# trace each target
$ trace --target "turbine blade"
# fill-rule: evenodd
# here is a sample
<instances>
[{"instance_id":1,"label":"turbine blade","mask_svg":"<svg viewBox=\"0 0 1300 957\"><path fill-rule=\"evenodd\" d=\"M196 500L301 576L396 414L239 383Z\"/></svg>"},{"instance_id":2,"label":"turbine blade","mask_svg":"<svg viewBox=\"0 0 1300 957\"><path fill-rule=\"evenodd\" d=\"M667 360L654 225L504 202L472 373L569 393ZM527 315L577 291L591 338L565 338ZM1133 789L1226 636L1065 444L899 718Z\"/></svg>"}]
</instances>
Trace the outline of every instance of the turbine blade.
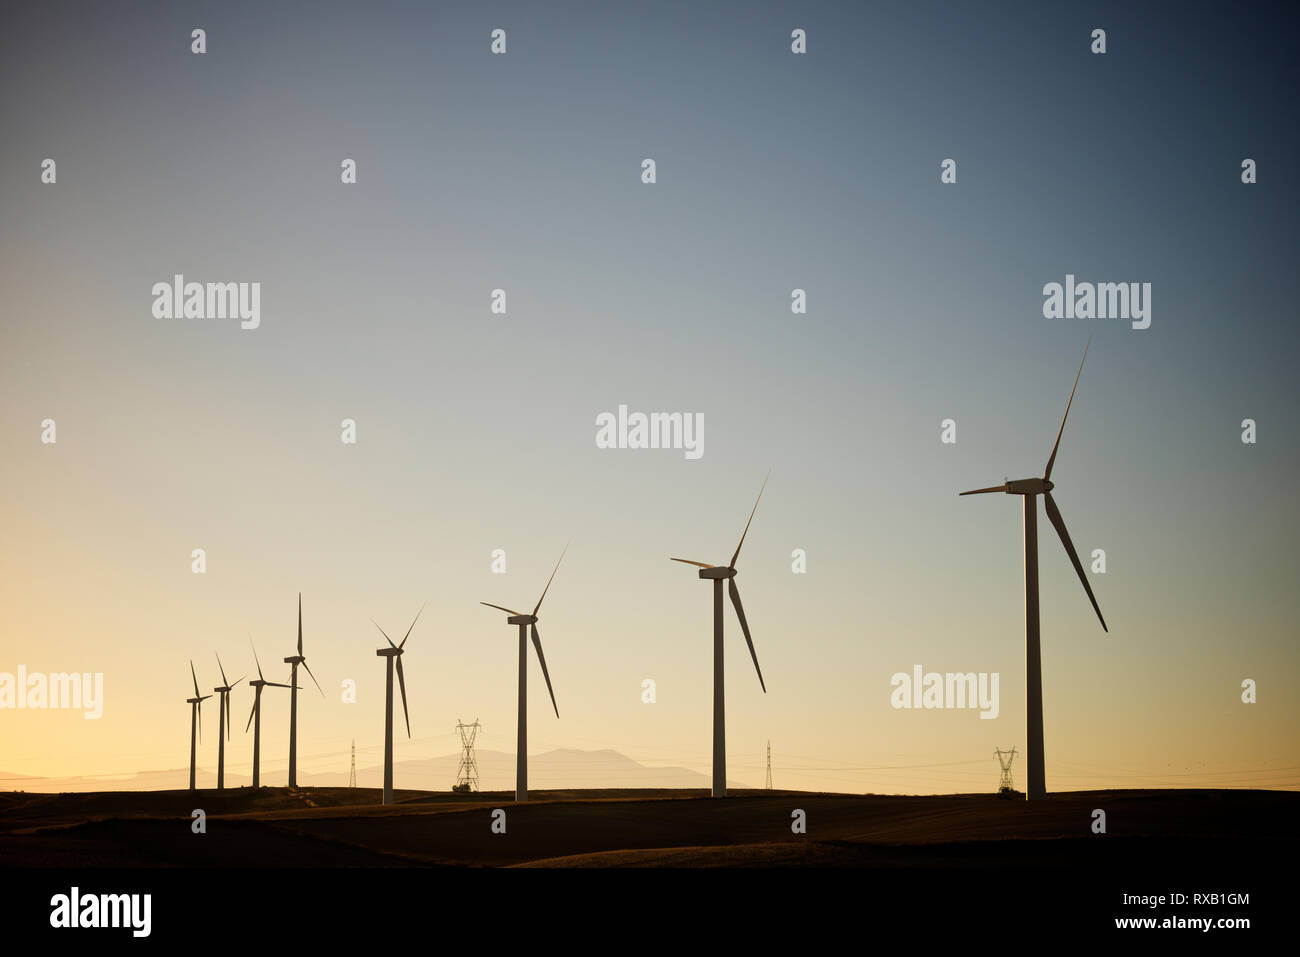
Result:
<instances>
[{"instance_id":1,"label":"turbine blade","mask_svg":"<svg viewBox=\"0 0 1300 957\"><path fill-rule=\"evenodd\" d=\"M1001 486L984 488L961 492L959 494L960 496L998 492L1006 492L1006 486L1005 484Z\"/></svg>"},{"instance_id":2,"label":"turbine blade","mask_svg":"<svg viewBox=\"0 0 1300 957\"><path fill-rule=\"evenodd\" d=\"M225 711L227 734L227 739L230 740L231 736L231 717L230 692L228 691L224 693L225 701Z\"/></svg>"},{"instance_id":3,"label":"turbine blade","mask_svg":"<svg viewBox=\"0 0 1300 957\"><path fill-rule=\"evenodd\" d=\"M1104 631L1108 631L1105 621L1066 528L1061 514L1049 491L1044 496L1045 507L1049 518L1056 530L1097 615Z\"/></svg>"},{"instance_id":4,"label":"turbine blade","mask_svg":"<svg viewBox=\"0 0 1300 957\"><path fill-rule=\"evenodd\" d=\"M319 685L318 681L316 680L305 659L302 662L303 667L305 668L320 692L323 698L325 697L323 691Z\"/></svg>"},{"instance_id":5,"label":"turbine blade","mask_svg":"<svg viewBox=\"0 0 1300 957\"><path fill-rule=\"evenodd\" d=\"M391 641L391 639L383 629L372 619L372 623L378 628L392 647L396 649L397 645Z\"/></svg>"},{"instance_id":6,"label":"turbine blade","mask_svg":"<svg viewBox=\"0 0 1300 957\"><path fill-rule=\"evenodd\" d=\"M255 647L252 642L251 637L250 638L250 645L254 651L255 659L259 676L259 679L264 679L260 665L260 660L257 655Z\"/></svg>"},{"instance_id":7,"label":"turbine blade","mask_svg":"<svg viewBox=\"0 0 1300 957\"><path fill-rule=\"evenodd\" d=\"M734 567L750 524L764 489L767 481L770 476L770 468L768 473L764 480L748 521L743 532L739 543L731 561L729 567Z\"/></svg>"},{"instance_id":8,"label":"turbine blade","mask_svg":"<svg viewBox=\"0 0 1300 957\"><path fill-rule=\"evenodd\" d=\"M200 743L202 740L201 705L202 699L196 702L195 708L196 707L198 731L198 739Z\"/></svg>"},{"instance_id":9,"label":"turbine blade","mask_svg":"<svg viewBox=\"0 0 1300 957\"><path fill-rule=\"evenodd\" d=\"M268 682L264 683L268 686L288 688L291 687L289 684L272 682Z\"/></svg>"},{"instance_id":10,"label":"turbine blade","mask_svg":"<svg viewBox=\"0 0 1300 957\"><path fill-rule=\"evenodd\" d=\"M410 737L409 714L407 707L407 700L404 681L404 674L401 656L396 656L396 669L401 693L402 703L408 734L408 738Z\"/></svg>"},{"instance_id":11,"label":"turbine blade","mask_svg":"<svg viewBox=\"0 0 1300 957\"><path fill-rule=\"evenodd\" d=\"M195 697L198 697L200 693L198 688L197 679L194 667L191 659L190 661L193 681L195 690Z\"/></svg>"},{"instance_id":12,"label":"turbine blade","mask_svg":"<svg viewBox=\"0 0 1300 957\"><path fill-rule=\"evenodd\" d=\"M711 568L716 566L706 563L690 560L678 558L672 558L669 560L695 565L704 568Z\"/></svg>"},{"instance_id":13,"label":"turbine blade","mask_svg":"<svg viewBox=\"0 0 1300 957\"><path fill-rule=\"evenodd\" d=\"M1050 478L1051 473L1059 446L1064 427L1081 373L1090 342L1089 338L1075 379L1057 437L1043 476L1045 480Z\"/></svg>"},{"instance_id":14,"label":"turbine blade","mask_svg":"<svg viewBox=\"0 0 1300 957\"><path fill-rule=\"evenodd\" d=\"M564 556L571 541L565 546L559 559L547 583L541 596L532 613L533 616L536 616L552 581Z\"/></svg>"},{"instance_id":15,"label":"turbine blade","mask_svg":"<svg viewBox=\"0 0 1300 957\"><path fill-rule=\"evenodd\" d=\"M301 594L299 594L298 618L297 656L301 657L303 653L302 642L302 619Z\"/></svg>"},{"instance_id":16,"label":"turbine blade","mask_svg":"<svg viewBox=\"0 0 1300 957\"><path fill-rule=\"evenodd\" d=\"M764 693L766 692L765 683L761 672L738 590L734 578L728 579L730 597L737 614Z\"/></svg>"},{"instance_id":17,"label":"turbine blade","mask_svg":"<svg viewBox=\"0 0 1300 957\"><path fill-rule=\"evenodd\" d=\"M230 684L226 677L224 673L224 669L221 662L218 653L216 657L218 661L220 673L221 673L223 686L229 687Z\"/></svg>"},{"instance_id":18,"label":"turbine blade","mask_svg":"<svg viewBox=\"0 0 1300 957\"><path fill-rule=\"evenodd\" d=\"M484 602L480 602L480 604L506 612L511 615L518 616L522 614L522 613L497 605Z\"/></svg>"},{"instance_id":19,"label":"turbine blade","mask_svg":"<svg viewBox=\"0 0 1300 957\"><path fill-rule=\"evenodd\" d=\"M258 707L259 696L255 693L254 703L247 722L245 731L247 732L251 726L252 721Z\"/></svg>"},{"instance_id":20,"label":"turbine blade","mask_svg":"<svg viewBox=\"0 0 1300 957\"><path fill-rule=\"evenodd\" d=\"M416 622L422 613L423 609L427 603L422 604L421 609L418 611L401 643L397 646L399 649L403 647Z\"/></svg>"},{"instance_id":21,"label":"turbine blade","mask_svg":"<svg viewBox=\"0 0 1300 957\"><path fill-rule=\"evenodd\" d=\"M547 667L538 631L534 623L531 627L531 639L538 656L539 661L552 701L556 716L558 719L558 706L556 702Z\"/></svg>"}]
</instances>

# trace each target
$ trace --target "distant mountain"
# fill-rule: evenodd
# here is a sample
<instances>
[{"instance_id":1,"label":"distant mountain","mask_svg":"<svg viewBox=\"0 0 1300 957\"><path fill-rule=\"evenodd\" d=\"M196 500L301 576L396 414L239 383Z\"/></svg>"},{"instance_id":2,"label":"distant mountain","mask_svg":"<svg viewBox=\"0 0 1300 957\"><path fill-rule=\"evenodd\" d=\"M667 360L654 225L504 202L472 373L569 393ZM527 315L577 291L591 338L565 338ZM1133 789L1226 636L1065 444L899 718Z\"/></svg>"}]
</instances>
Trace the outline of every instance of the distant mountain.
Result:
<instances>
[{"instance_id":1,"label":"distant mountain","mask_svg":"<svg viewBox=\"0 0 1300 957\"><path fill-rule=\"evenodd\" d=\"M708 788L710 777L687 768L645 766L612 749L592 751L563 749L532 755L529 764L529 788L535 790L567 788ZM34 792L60 792L182 789L188 786L188 767L176 769L143 771L131 775L57 778L24 776L0 771L0 790L22 790ZM395 784L399 789L428 790L449 790L456 780L461 758L459 752L442 756L397 762L394 770ZM515 754L478 749L476 753L480 790L513 790L515 783ZM312 773L300 766L299 784L305 787L346 787L350 781L348 771ZM382 765L357 769L357 785L376 788L382 786ZM203 789L216 787L216 772L200 767L196 773L196 785ZM284 768L274 768L263 774L263 785L282 786L287 782ZM252 777L229 773L225 776L227 787L249 786ZM750 788L749 784L728 779L729 788Z\"/></svg>"}]
</instances>

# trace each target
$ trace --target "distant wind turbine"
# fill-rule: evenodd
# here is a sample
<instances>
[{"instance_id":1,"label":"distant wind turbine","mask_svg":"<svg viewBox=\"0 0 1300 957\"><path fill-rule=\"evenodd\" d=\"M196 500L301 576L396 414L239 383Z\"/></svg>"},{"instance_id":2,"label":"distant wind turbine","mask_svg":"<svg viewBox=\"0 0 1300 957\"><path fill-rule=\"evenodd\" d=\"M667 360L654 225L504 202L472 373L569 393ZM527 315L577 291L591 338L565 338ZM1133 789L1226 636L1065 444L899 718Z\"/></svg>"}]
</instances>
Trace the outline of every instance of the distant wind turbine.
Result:
<instances>
[{"instance_id":1,"label":"distant wind turbine","mask_svg":"<svg viewBox=\"0 0 1300 957\"><path fill-rule=\"evenodd\" d=\"M407 703L402 663L403 647L423 609L423 605L400 643L395 644L377 623L372 621L388 641L389 647L378 649L375 654L387 658L386 681L384 780L382 804L393 804L393 674L395 661L408 737L410 736L409 713Z\"/></svg>"},{"instance_id":2,"label":"distant wind turbine","mask_svg":"<svg viewBox=\"0 0 1300 957\"><path fill-rule=\"evenodd\" d=\"M527 645L529 631L554 708L558 720L559 715L537 627L538 613L550 585L567 550L567 543L532 613L527 615L504 607L484 602L479 603L504 612L510 616L507 620L509 624L518 626L518 698L516 802L526 802L528 798L527 775Z\"/></svg>"},{"instance_id":3,"label":"distant wind turbine","mask_svg":"<svg viewBox=\"0 0 1300 957\"><path fill-rule=\"evenodd\" d=\"M289 685L267 681L264 679L255 648L250 640L250 646L253 647L259 678L250 680L249 685L255 688L255 698L246 731L251 724L254 728L253 772L252 787L256 788L260 786L260 704L263 688L267 686L276 687L289 687Z\"/></svg>"},{"instance_id":4,"label":"distant wind turbine","mask_svg":"<svg viewBox=\"0 0 1300 957\"><path fill-rule=\"evenodd\" d=\"M713 696L713 766L712 797L723 797L726 793L726 758L725 735L723 616L723 580L727 580L729 594L740 623L764 694L766 690L735 579L737 558L767 481L766 476L729 566L716 566L701 562L677 558L671 560L700 567L699 578L713 580L713 621L714 643L713 670L714 687Z\"/></svg>"},{"instance_id":5,"label":"distant wind turbine","mask_svg":"<svg viewBox=\"0 0 1300 957\"><path fill-rule=\"evenodd\" d=\"M302 631L302 606L300 592L298 607L298 625L297 654L283 659L285 663L291 663L291 709L289 755L288 787L296 787L297 725L297 669L300 664L305 668L324 699L324 694L306 662L303 652Z\"/></svg>"},{"instance_id":6,"label":"distant wind turbine","mask_svg":"<svg viewBox=\"0 0 1300 957\"><path fill-rule=\"evenodd\" d=\"M1023 497L1023 513L1026 633L1027 727L1026 759L1028 766L1027 800L1037 800L1046 796L1044 759L1038 575L1036 496L1042 495L1047 516L1054 527L1100 621L1104 631L1109 631L1060 513L1051 494L1054 484L1050 479L1065 424L1088 350L1086 346L1056 440L1042 477L1010 481L1000 486L980 489L959 493L965 495L999 492Z\"/></svg>"},{"instance_id":7,"label":"distant wind turbine","mask_svg":"<svg viewBox=\"0 0 1300 957\"><path fill-rule=\"evenodd\" d=\"M191 704L191 744L189 786L190 790L196 790L196 746L198 738L201 737L201 702L208 699L212 695L200 696L195 670L191 658L190 662L194 687L194 696L186 701Z\"/></svg>"},{"instance_id":8,"label":"distant wind turbine","mask_svg":"<svg viewBox=\"0 0 1300 957\"><path fill-rule=\"evenodd\" d=\"M218 654L217 657L223 685L213 689L219 694L219 756L217 786L219 790L224 788L224 758L225 742L230 733L230 712L229 695L235 685L243 680L243 676L234 682L230 682L226 677ZM223 726L225 730L225 736L221 735Z\"/></svg>"}]
</instances>

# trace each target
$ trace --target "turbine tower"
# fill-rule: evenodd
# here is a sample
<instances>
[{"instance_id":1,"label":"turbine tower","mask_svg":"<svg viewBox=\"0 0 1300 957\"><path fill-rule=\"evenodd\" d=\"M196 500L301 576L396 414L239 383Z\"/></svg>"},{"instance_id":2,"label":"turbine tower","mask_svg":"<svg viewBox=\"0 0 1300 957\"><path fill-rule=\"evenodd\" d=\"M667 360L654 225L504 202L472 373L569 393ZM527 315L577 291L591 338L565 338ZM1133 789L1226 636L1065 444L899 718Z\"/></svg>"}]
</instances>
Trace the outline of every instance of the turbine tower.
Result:
<instances>
[{"instance_id":1,"label":"turbine tower","mask_svg":"<svg viewBox=\"0 0 1300 957\"><path fill-rule=\"evenodd\" d=\"M410 735L409 718L401 657L403 653L403 647L423 609L423 604L400 644L394 644L380 626L374 622L388 642L389 647L378 649L376 655L387 658L386 677L385 733L384 778L382 804L393 804L393 683L394 661L400 688L406 725L409 739Z\"/></svg>"},{"instance_id":2,"label":"turbine tower","mask_svg":"<svg viewBox=\"0 0 1300 957\"><path fill-rule=\"evenodd\" d=\"M1008 481L1003 485L959 493L965 495L999 492L1022 497L1024 541L1025 612L1026 624L1027 736L1026 759L1028 763L1027 800L1037 800L1046 796L1043 733L1037 541L1037 495L1043 497L1046 514L1054 527L1100 621L1104 631L1108 630L1060 512L1051 494L1054 484L1050 479L1061 437L1083 366L1081 361L1057 437L1042 477ZM1087 345L1082 358L1086 360Z\"/></svg>"},{"instance_id":3,"label":"turbine tower","mask_svg":"<svg viewBox=\"0 0 1300 957\"><path fill-rule=\"evenodd\" d=\"M303 654L302 633L302 609L300 592L298 607L298 624L297 655L282 659L291 665L291 708L289 754L288 786L297 787L296 768L297 744L297 669L300 664L305 668L324 699L324 694L309 667Z\"/></svg>"},{"instance_id":4,"label":"turbine tower","mask_svg":"<svg viewBox=\"0 0 1300 957\"><path fill-rule=\"evenodd\" d=\"M190 662L194 687L194 696L186 701L191 704L191 739L189 785L191 791L196 790L196 746L198 737L201 737L201 702L208 699L212 695L200 696L196 675L191 658Z\"/></svg>"},{"instance_id":5,"label":"turbine tower","mask_svg":"<svg viewBox=\"0 0 1300 957\"><path fill-rule=\"evenodd\" d=\"M254 727L253 770L252 787L256 788L260 786L260 704L263 688L267 686L276 687L289 687L289 685L266 681L263 676L254 645L253 647L259 678L250 680L249 685L255 688L255 698L249 721L246 725L246 734L250 724Z\"/></svg>"},{"instance_id":6,"label":"turbine tower","mask_svg":"<svg viewBox=\"0 0 1300 957\"><path fill-rule=\"evenodd\" d=\"M518 714L516 802L528 801L527 772L527 686L526 674L527 654L527 640L531 628L531 637L553 705L557 719L559 715L537 627L538 612L556 572L567 550L567 543L532 613L525 614L500 606L484 602L479 603L507 613L509 624L518 626Z\"/></svg>"},{"instance_id":7,"label":"turbine tower","mask_svg":"<svg viewBox=\"0 0 1300 957\"><path fill-rule=\"evenodd\" d=\"M713 581L713 676L714 680L713 703L713 766L712 797L724 797L726 792L725 716L724 697L723 602L722 582L727 579L730 598L739 620L764 693L766 690L735 579L737 572L735 566L740 550L767 481L766 476L729 566L716 566L701 562L677 558L671 560L700 567L699 578Z\"/></svg>"},{"instance_id":8,"label":"turbine tower","mask_svg":"<svg viewBox=\"0 0 1300 957\"><path fill-rule=\"evenodd\" d=\"M216 655L223 682L222 686L214 688L214 692L219 693L219 757L217 781L217 786L219 790L224 788L224 757L225 743L230 734L230 712L229 695L235 685L243 680L242 676L233 683L226 678L219 656ZM220 733L224 724L226 732L225 738Z\"/></svg>"}]
</instances>

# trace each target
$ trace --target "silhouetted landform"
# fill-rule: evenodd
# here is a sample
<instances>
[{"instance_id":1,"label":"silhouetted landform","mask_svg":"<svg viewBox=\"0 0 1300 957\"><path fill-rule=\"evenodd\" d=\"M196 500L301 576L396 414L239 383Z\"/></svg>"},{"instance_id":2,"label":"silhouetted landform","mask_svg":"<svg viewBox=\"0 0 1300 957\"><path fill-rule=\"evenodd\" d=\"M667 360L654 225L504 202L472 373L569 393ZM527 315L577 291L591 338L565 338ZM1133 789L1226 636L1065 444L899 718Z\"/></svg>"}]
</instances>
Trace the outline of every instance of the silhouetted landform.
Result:
<instances>
[{"instance_id":1,"label":"silhouetted landform","mask_svg":"<svg viewBox=\"0 0 1300 957\"><path fill-rule=\"evenodd\" d=\"M882 796L773 791L738 791L725 800L711 799L708 790L533 791L527 804L515 804L509 792L474 793L396 791L394 805L381 805L379 789L240 788L221 791L116 792L46 795L0 792L0 857L10 867L257 867L458 866L665 867L763 866L1115 868L1188 864L1225 866L1266 856L1283 859L1300 844L1300 793L1279 791L1137 790L1057 793L1040 802L1001 799L994 794L935 796ZM207 834L191 833L191 811L200 806L207 813ZM791 812L799 808L807 814L807 835L791 833ZM1107 834L1091 832L1095 808L1106 810ZM493 810L506 811L506 834L492 833Z\"/></svg>"},{"instance_id":2,"label":"silhouetted landform","mask_svg":"<svg viewBox=\"0 0 1300 957\"><path fill-rule=\"evenodd\" d=\"M709 776L685 767L643 764L615 750L556 749L529 755L529 766L535 782L542 789L688 789L709 786ZM187 771L184 767L141 771L126 775L102 776L41 777L0 770L0 790L21 790L46 793L104 791L176 790L186 787ZM458 776L461 752L412 759L395 762L395 776L405 789L436 792L448 789ZM485 790L504 790L516 781L517 759L515 753L476 747L480 784ZM308 788L343 788L349 785L349 773L345 764L335 771L299 770L299 785ZM357 766L357 786L378 788L383 782L383 765L367 763ZM270 787L286 784L286 772L282 766L262 772L262 782ZM218 776L200 765L197 776L199 790L213 789ZM226 786L241 787L251 784L250 775L226 771ZM752 789L756 782L729 776L728 788Z\"/></svg>"}]
</instances>

